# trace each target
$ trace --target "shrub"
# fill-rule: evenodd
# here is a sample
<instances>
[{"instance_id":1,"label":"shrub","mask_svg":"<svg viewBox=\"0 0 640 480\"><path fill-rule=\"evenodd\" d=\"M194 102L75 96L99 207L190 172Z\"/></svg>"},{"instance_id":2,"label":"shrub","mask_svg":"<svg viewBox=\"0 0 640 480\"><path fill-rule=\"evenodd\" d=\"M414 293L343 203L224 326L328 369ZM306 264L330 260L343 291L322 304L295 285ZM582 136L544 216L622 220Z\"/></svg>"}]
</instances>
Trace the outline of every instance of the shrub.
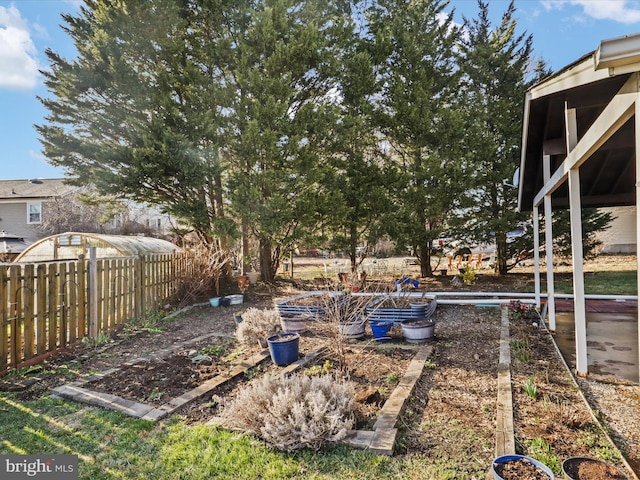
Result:
<instances>
[{"instance_id":1,"label":"shrub","mask_svg":"<svg viewBox=\"0 0 640 480\"><path fill-rule=\"evenodd\" d=\"M239 342L250 345L256 345L256 343L260 343L267 337L278 332L280 327L280 320L278 312L275 309L265 310L258 309L254 307L249 307L242 315L242 322L237 326L236 333L236 337Z\"/></svg>"},{"instance_id":2,"label":"shrub","mask_svg":"<svg viewBox=\"0 0 640 480\"><path fill-rule=\"evenodd\" d=\"M540 318L539 313L536 308L535 305L522 303L518 299L513 301L509 302L508 307L509 312L512 318L520 318L531 319Z\"/></svg>"},{"instance_id":3,"label":"shrub","mask_svg":"<svg viewBox=\"0 0 640 480\"><path fill-rule=\"evenodd\" d=\"M354 389L350 383L341 381L330 375L324 375L311 377L298 374L287 377L268 375L253 382L238 392L235 398L224 404L220 416L222 425L228 428L240 430L261 438L279 450L290 452L304 448L319 449L323 443L340 441L353 426Z\"/></svg>"},{"instance_id":4,"label":"shrub","mask_svg":"<svg viewBox=\"0 0 640 480\"><path fill-rule=\"evenodd\" d=\"M212 292L219 293L219 282L224 270L227 266L228 262L228 258L225 252L220 250L216 246L200 242L185 248L190 254L186 269L180 269L177 273L178 291L176 295L179 307L190 305L195 301L210 296Z\"/></svg>"},{"instance_id":5,"label":"shrub","mask_svg":"<svg viewBox=\"0 0 640 480\"><path fill-rule=\"evenodd\" d=\"M477 275L477 271L471 267L469 266L468 266L464 268L464 271L465 272L461 273L461 277L465 285L471 285L475 283Z\"/></svg>"}]
</instances>

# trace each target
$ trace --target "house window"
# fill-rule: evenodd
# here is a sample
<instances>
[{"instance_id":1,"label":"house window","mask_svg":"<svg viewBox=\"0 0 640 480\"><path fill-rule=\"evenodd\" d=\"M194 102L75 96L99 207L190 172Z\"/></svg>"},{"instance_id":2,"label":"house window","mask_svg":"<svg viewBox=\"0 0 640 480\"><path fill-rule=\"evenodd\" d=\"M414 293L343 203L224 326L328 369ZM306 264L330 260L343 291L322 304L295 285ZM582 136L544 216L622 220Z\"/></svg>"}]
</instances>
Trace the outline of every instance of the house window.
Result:
<instances>
[{"instance_id":1,"label":"house window","mask_svg":"<svg viewBox=\"0 0 640 480\"><path fill-rule=\"evenodd\" d=\"M39 202L37 203L28 203L27 206L28 215L27 222L29 224L38 224L42 223L42 206Z\"/></svg>"}]
</instances>

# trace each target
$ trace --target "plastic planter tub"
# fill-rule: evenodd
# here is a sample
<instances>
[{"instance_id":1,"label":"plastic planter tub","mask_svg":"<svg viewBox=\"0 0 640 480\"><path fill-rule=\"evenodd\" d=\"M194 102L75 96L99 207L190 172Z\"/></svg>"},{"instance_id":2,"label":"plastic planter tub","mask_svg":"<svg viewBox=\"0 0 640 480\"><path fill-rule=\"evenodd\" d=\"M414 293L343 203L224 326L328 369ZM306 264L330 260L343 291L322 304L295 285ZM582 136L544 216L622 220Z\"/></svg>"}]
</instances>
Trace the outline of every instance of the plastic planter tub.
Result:
<instances>
[{"instance_id":1,"label":"plastic planter tub","mask_svg":"<svg viewBox=\"0 0 640 480\"><path fill-rule=\"evenodd\" d=\"M272 361L279 366L286 366L298 360L299 348L299 333L281 333L267 337L267 342Z\"/></svg>"},{"instance_id":2,"label":"plastic planter tub","mask_svg":"<svg viewBox=\"0 0 640 480\"><path fill-rule=\"evenodd\" d=\"M625 480L628 478L621 473L618 469L598 459L585 457L572 457L562 461L562 471L567 479L572 480L584 480L580 473L581 466L585 467L589 466L597 471L601 480ZM596 472L592 470L590 478L596 473Z\"/></svg>"},{"instance_id":3,"label":"plastic planter tub","mask_svg":"<svg viewBox=\"0 0 640 480\"><path fill-rule=\"evenodd\" d=\"M392 327L394 323L393 321L371 320L369 323L375 340L379 342L387 342L391 339L388 334Z\"/></svg>"},{"instance_id":4,"label":"plastic planter tub","mask_svg":"<svg viewBox=\"0 0 640 480\"><path fill-rule=\"evenodd\" d=\"M494 476L494 480L506 480L497 472L501 470L500 465L513 461L523 460L529 462L543 472L548 476L549 480L555 480L555 476L550 468L542 463L532 458L526 456L520 455L504 455L494 459L491 470Z\"/></svg>"},{"instance_id":5,"label":"plastic planter tub","mask_svg":"<svg viewBox=\"0 0 640 480\"><path fill-rule=\"evenodd\" d=\"M233 294L235 295L230 295L225 298L228 298L230 301L230 305L235 305L242 304L243 302L243 295L241 294Z\"/></svg>"},{"instance_id":6,"label":"plastic planter tub","mask_svg":"<svg viewBox=\"0 0 640 480\"><path fill-rule=\"evenodd\" d=\"M431 319L414 319L410 320L407 320L401 324L405 340L410 343L426 343L432 341L434 337L435 321Z\"/></svg>"}]
</instances>

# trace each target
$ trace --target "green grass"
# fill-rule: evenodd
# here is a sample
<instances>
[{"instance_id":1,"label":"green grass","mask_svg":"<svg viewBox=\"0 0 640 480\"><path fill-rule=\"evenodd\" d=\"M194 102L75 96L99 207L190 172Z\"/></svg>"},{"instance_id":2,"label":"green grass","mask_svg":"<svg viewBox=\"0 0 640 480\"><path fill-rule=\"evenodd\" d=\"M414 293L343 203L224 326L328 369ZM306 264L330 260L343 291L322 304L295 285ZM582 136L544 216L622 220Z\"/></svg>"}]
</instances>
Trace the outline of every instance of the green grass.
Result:
<instances>
[{"instance_id":1,"label":"green grass","mask_svg":"<svg viewBox=\"0 0 640 480\"><path fill-rule=\"evenodd\" d=\"M511 347L514 351L515 355L521 362L526 363L531 360L531 350L530 345L527 339L519 340L521 339L514 339L509 342Z\"/></svg>"},{"instance_id":2,"label":"green grass","mask_svg":"<svg viewBox=\"0 0 640 480\"><path fill-rule=\"evenodd\" d=\"M590 294L613 295L637 295L637 275L635 270L632 271L613 271L591 272L585 273L585 293ZM555 293L569 294L573 293L573 284L571 279L565 280L556 279L554 283ZM542 275L543 281L543 289L546 288L545 275L543 271Z\"/></svg>"},{"instance_id":3,"label":"green grass","mask_svg":"<svg viewBox=\"0 0 640 480\"><path fill-rule=\"evenodd\" d=\"M537 387L535 383L534 377L530 377L523 385L523 389L528 396L533 399L537 399Z\"/></svg>"},{"instance_id":4,"label":"green grass","mask_svg":"<svg viewBox=\"0 0 640 480\"><path fill-rule=\"evenodd\" d=\"M247 436L204 425L189 425L177 418L157 423L132 418L120 413L47 397L34 401L19 402L12 394L0 394L0 454L32 454L51 453L79 455L79 478L87 480L125 479L155 480L200 480L205 478L262 479L418 479L427 478L437 480L461 478L461 469L468 469L469 465L461 465L458 458L450 457L427 461L419 456L384 457L346 447L324 448L318 452L304 451L293 454L282 453L269 448L263 443ZM488 467L481 464L480 470Z\"/></svg>"},{"instance_id":5,"label":"green grass","mask_svg":"<svg viewBox=\"0 0 640 480\"><path fill-rule=\"evenodd\" d=\"M528 450L528 455L536 459L547 466L557 475L562 473L561 462L560 458L554 453L551 445L547 441L540 437L537 437L527 442Z\"/></svg>"}]
</instances>

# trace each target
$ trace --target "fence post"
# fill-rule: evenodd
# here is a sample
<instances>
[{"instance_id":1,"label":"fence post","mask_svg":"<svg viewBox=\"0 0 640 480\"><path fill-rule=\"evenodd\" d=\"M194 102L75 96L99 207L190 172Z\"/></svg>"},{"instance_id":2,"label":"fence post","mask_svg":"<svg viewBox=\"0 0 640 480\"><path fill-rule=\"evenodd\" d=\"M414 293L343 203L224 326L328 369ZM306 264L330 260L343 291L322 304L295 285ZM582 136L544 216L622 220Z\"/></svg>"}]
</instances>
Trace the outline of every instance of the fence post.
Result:
<instances>
[{"instance_id":1,"label":"fence post","mask_svg":"<svg viewBox=\"0 0 640 480\"><path fill-rule=\"evenodd\" d=\"M98 285L97 270L96 247L89 247L89 263L88 267L89 279L89 296L88 300L89 308L89 338L95 338L98 333Z\"/></svg>"},{"instance_id":2,"label":"fence post","mask_svg":"<svg viewBox=\"0 0 640 480\"><path fill-rule=\"evenodd\" d=\"M8 267L0 266L0 374L12 366L13 360L13 353L9 356L11 351L9 343L10 333L8 320L9 316L7 311L9 302L8 280L7 273Z\"/></svg>"},{"instance_id":3,"label":"fence post","mask_svg":"<svg viewBox=\"0 0 640 480\"><path fill-rule=\"evenodd\" d=\"M85 273L85 255L81 253L78 257L77 268L77 281L76 279L78 293L77 298L78 309L77 313L78 319L78 338L84 338L87 334L87 310L86 312L87 304L86 305L88 288L87 279Z\"/></svg>"},{"instance_id":4,"label":"fence post","mask_svg":"<svg viewBox=\"0 0 640 480\"><path fill-rule=\"evenodd\" d=\"M145 307L145 294L146 296L144 279L145 265L145 260L144 255L138 255L135 259L135 264L134 272L135 270L134 281L134 310L136 318L142 318L146 312Z\"/></svg>"}]
</instances>

